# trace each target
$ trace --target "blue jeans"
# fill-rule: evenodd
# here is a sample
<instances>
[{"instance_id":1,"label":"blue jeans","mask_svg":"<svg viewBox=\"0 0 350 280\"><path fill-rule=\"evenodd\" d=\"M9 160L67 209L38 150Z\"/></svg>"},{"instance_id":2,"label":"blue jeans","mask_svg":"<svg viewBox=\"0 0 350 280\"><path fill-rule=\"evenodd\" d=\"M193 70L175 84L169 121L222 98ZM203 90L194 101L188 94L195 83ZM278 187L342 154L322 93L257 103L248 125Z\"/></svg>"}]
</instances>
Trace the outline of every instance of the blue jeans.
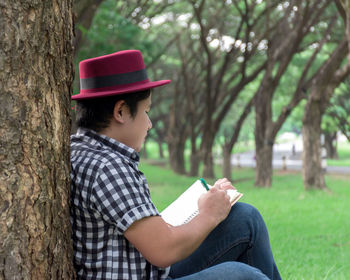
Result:
<instances>
[{"instance_id":1,"label":"blue jeans","mask_svg":"<svg viewBox=\"0 0 350 280\"><path fill-rule=\"evenodd\" d=\"M259 212L255 208L248 204L238 202L232 208L230 213L226 219L215 228L197 250L187 258L173 265L170 270L169 279L193 280L199 279L204 280L226 280L231 279L238 280L242 279L247 280L270 279L277 280L281 278L274 260L271 249L267 229L264 221Z\"/></svg>"}]
</instances>

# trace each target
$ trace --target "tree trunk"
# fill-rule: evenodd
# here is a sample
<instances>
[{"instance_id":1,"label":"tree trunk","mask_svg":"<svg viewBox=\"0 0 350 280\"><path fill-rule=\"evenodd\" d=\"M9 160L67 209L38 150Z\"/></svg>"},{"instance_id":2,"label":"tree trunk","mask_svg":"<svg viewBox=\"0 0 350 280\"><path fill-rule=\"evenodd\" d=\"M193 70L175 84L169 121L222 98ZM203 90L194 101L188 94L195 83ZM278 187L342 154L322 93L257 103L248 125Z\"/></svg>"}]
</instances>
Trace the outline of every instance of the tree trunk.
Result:
<instances>
[{"instance_id":1,"label":"tree trunk","mask_svg":"<svg viewBox=\"0 0 350 280\"><path fill-rule=\"evenodd\" d=\"M190 169L189 176L194 176L194 177L198 176L199 172L200 156L198 152L198 151L196 152L192 152L190 158Z\"/></svg>"},{"instance_id":2,"label":"tree trunk","mask_svg":"<svg viewBox=\"0 0 350 280\"><path fill-rule=\"evenodd\" d=\"M324 133L324 146L326 150L327 156L327 158L332 159L338 159L337 146L337 132L330 133L326 132L328 133Z\"/></svg>"},{"instance_id":3,"label":"tree trunk","mask_svg":"<svg viewBox=\"0 0 350 280\"><path fill-rule=\"evenodd\" d=\"M162 159L164 159L164 154L163 145L163 141L159 141L157 142L158 144L159 157Z\"/></svg>"},{"instance_id":4,"label":"tree trunk","mask_svg":"<svg viewBox=\"0 0 350 280\"><path fill-rule=\"evenodd\" d=\"M83 39L83 30L88 30L90 27L93 20L95 14L99 6L103 1L104 0L74 0L74 6L75 26L74 49L74 53L76 56L84 40Z\"/></svg>"},{"instance_id":5,"label":"tree trunk","mask_svg":"<svg viewBox=\"0 0 350 280\"><path fill-rule=\"evenodd\" d=\"M322 117L328 105L335 88L340 84L349 73L350 69L350 64L349 62L340 67L348 52L347 41L343 39L324 64L320 68L315 76L315 80L309 94L307 103L305 107L303 121L303 126L302 130L303 134L303 176L304 184L306 189L327 189L322 170L321 147L320 141L321 131L321 123Z\"/></svg>"},{"instance_id":6,"label":"tree trunk","mask_svg":"<svg viewBox=\"0 0 350 280\"><path fill-rule=\"evenodd\" d=\"M338 5L338 1L335 1L337 5L338 11L339 11L341 15L343 11L345 15L343 15L343 16L345 23L345 34L347 39L348 47L349 51L350 49L350 0L340 0L340 1L342 8ZM350 62L350 51L348 54L348 59Z\"/></svg>"},{"instance_id":7,"label":"tree trunk","mask_svg":"<svg viewBox=\"0 0 350 280\"><path fill-rule=\"evenodd\" d=\"M197 177L199 173L199 167L201 160L201 155L197 148L196 144L197 140L197 135L195 134L194 125L195 125L193 121L191 123L191 137L190 135L191 142L191 146L190 165L190 169L189 176L192 176Z\"/></svg>"},{"instance_id":8,"label":"tree trunk","mask_svg":"<svg viewBox=\"0 0 350 280\"><path fill-rule=\"evenodd\" d=\"M237 122L235 124L233 128L232 126L233 133L227 132L229 131L224 132L225 138L225 142L222 147L223 153L223 176L232 181L231 159L231 156L233 148L238 139L241 128L245 120L248 116L254 103L256 96L254 95L245 107ZM230 135L231 134L230 138L228 135Z\"/></svg>"},{"instance_id":9,"label":"tree trunk","mask_svg":"<svg viewBox=\"0 0 350 280\"><path fill-rule=\"evenodd\" d=\"M73 50L72 43L73 33L72 0L53 1L11 0L2 0L0 12L0 132L0 263L0 279L71 279L75 278L72 263L71 228L69 217L69 199L70 179L69 172L70 96L72 92L72 68Z\"/></svg>"},{"instance_id":10,"label":"tree trunk","mask_svg":"<svg viewBox=\"0 0 350 280\"><path fill-rule=\"evenodd\" d=\"M256 145L256 169L256 178L255 185L262 187L271 187L272 181L273 168L272 167L273 149L273 145L271 145L267 144L262 146Z\"/></svg>"},{"instance_id":11,"label":"tree trunk","mask_svg":"<svg viewBox=\"0 0 350 280\"><path fill-rule=\"evenodd\" d=\"M174 138L170 141L168 141L169 159L170 165L174 172L178 173L179 174L185 174L186 172L185 167L184 150L185 146L185 142L180 139L176 139Z\"/></svg>"},{"instance_id":12,"label":"tree trunk","mask_svg":"<svg viewBox=\"0 0 350 280\"><path fill-rule=\"evenodd\" d=\"M272 176L273 172L272 165L272 157L274 138L275 136L272 132L273 128L272 115L272 105L273 87L271 87L272 81L266 73L265 80L260 87L259 92L256 98L255 109L256 113L255 120L255 140L256 152L255 156L256 160L256 176L255 185L261 187L270 187L272 182ZM268 72L272 71L269 66Z\"/></svg>"},{"instance_id":13,"label":"tree trunk","mask_svg":"<svg viewBox=\"0 0 350 280\"><path fill-rule=\"evenodd\" d=\"M215 178L214 170L214 166L213 161L212 151L207 150L206 152L205 150L205 156L203 162L203 177L208 178Z\"/></svg>"},{"instance_id":14,"label":"tree trunk","mask_svg":"<svg viewBox=\"0 0 350 280\"><path fill-rule=\"evenodd\" d=\"M232 177L231 162L231 153L232 149L230 145L225 144L222 146L223 154L223 177L229 179L227 180L232 181Z\"/></svg>"},{"instance_id":15,"label":"tree trunk","mask_svg":"<svg viewBox=\"0 0 350 280\"><path fill-rule=\"evenodd\" d=\"M213 161L212 148L213 146L215 133L207 133L203 135L201 154L202 152L203 156L203 177L208 178L215 178ZM208 131L214 131L210 129L210 126L208 126Z\"/></svg>"},{"instance_id":16,"label":"tree trunk","mask_svg":"<svg viewBox=\"0 0 350 280\"><path fill-rule=\"evenodd\" d=\"M304 183L305 189L326 189L326 186L322 170L321 146L320 141L321 130L320 127L322 116L318 106L314 104L309 103L307 109L305 109L305 114L303 120L302 134L303 136L303 167L302 172Z\"/></svg>"}]
</instances>

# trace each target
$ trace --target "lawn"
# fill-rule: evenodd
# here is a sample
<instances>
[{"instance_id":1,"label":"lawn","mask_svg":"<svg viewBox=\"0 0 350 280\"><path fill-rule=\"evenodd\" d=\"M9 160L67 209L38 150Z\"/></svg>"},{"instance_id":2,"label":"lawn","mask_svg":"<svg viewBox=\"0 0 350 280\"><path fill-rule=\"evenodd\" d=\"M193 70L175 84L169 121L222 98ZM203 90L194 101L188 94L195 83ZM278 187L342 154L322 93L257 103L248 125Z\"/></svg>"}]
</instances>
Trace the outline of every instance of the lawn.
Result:
<instances>
[{"instance_id":1,"label":"lawn","mask_svg":"<svg viewBox=\"0 0 350 280\"><path fill-rule=\"evenodd\" d=\"M350 209L349 205L350 197L350 176L327 176L326 180L331 192L316 191L306 192L303 188L301 175L297 173L275 173L272 187L268 189L260 189L253 186L255 173L253 169L240 169L234 171L235 186L244 194L242 201L252 204L258 208L264 217L269 230L271 242L275 258L283 279L310 280L329 279L350 280ZM197 178L177 175L167 168L149 165L145 162L141 162L140 169L145 173L149 183L152 197L159 210L163 209ZM214 182L208 179L209 184Z\"/></svg>"}]
</instances>

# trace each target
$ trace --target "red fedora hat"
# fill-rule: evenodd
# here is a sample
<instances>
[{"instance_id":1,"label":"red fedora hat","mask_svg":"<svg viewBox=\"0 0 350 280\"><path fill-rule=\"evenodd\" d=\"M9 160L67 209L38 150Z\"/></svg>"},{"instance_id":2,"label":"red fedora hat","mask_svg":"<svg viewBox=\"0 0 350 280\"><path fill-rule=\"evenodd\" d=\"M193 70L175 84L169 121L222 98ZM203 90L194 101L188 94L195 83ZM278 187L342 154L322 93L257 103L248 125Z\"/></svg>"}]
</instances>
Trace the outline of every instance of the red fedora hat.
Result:
<instances>
[{"instance_id":1,"label":"red fedora hat","mask_svg":"<svg viewBox=\"0 0 350 280\"><path fill-rule=\"evenodd\" d=\"M144 63L141 52L137 50L126 50L111 54L84 60L79 63L80 83L80 93L71 97L74 100L104 97L140 91L164 85L170 83L170 80L150 81L148 79Z\"/></svg>"}]
</instances>

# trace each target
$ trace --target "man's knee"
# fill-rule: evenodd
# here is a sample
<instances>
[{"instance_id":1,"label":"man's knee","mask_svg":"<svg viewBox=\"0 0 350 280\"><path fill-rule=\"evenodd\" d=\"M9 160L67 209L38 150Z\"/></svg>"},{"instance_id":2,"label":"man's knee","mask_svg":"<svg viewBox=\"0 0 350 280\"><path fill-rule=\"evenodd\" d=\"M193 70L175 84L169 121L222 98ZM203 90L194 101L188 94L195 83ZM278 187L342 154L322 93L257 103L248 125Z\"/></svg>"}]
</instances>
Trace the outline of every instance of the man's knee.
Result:
<instances>
[{"instance_id":1,"label":"man's knee","mask_svg":"<svg viewBox=\"0 0 350 280\"><path fill-rule=\"evenodd\" d=\"M239 215L247 216L251 216L255 217L256 216L260 216L260 214L258 210L253 206L249 204L241 202L237 202L232 208L232 212L233 211Z\"/></svg>"},{"instance_id":2,"label":"man's knee","mask_svg":"<svg viewBox=\"0 0 350 280\"><path fill-rule=\"evenodd\" d=\"M230 214L228 218L239 219L254 221L255 222L259 220L262 220L262 217L260 213L255 207L251 205L246 203L238 202L232 208Z\"/></svg>"},{"instance_id":3,"label":"man's knee","mask_svg":"<svg viewBox=\"0 0 350 280\"><path fill-rule=\"evenodd\" d=\"M257 234L262 230L265 231L266 227L265 223L259 211L253 206L249 204L240 202L235 204L232 208L230 213L225 222L222 226L228 229L232 228L232 230L238 231L244 236L251 238Z\"/></svg>"},{"instance_id":4,"label":"man's knee","mask_svg":"<svg viewBox=\"0 0 350 280\"><path fill-rule=\"evenodd\" d=\"M214 274L212 275L218 277L212 279L225 279L230 280L228 279L243 280L268 280L267 276L263 274L260 270L256 268L243 263L237 262L224 262L208 270L208 272Z\"/></svg>"}]
</instances>

